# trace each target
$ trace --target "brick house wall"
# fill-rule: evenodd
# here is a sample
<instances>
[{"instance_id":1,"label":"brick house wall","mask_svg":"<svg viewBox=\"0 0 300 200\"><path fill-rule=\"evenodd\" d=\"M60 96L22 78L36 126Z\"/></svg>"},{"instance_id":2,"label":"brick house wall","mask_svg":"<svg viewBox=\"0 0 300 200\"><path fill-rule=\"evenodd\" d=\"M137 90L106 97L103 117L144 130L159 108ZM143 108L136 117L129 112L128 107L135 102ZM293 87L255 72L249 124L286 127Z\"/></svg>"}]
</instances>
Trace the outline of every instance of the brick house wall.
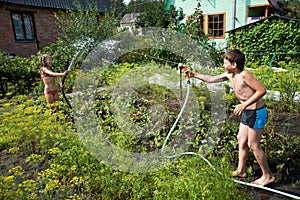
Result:
<instances>
[{"instance_id":1,"label":"brick house wall","mask_svg":"<svg viewBox=\"0 0 300 200\"><path fill-rule=\"evenodd\" d=\"M36 54L39 50L48 45L56 42L59 34L58 27L56 23L56 19L54 15L55 11L54 9L43 8L39 7L35 7L20 5L0 3L0 25L1 29L0 34L0 48L4 53L22 56L23 57L28 57ZM36 41L16 41L14 34L11 16L11 10L15 11L28 12L33 13L33 17L34 25L36 32Z\"/></svg>"}]
</instances>

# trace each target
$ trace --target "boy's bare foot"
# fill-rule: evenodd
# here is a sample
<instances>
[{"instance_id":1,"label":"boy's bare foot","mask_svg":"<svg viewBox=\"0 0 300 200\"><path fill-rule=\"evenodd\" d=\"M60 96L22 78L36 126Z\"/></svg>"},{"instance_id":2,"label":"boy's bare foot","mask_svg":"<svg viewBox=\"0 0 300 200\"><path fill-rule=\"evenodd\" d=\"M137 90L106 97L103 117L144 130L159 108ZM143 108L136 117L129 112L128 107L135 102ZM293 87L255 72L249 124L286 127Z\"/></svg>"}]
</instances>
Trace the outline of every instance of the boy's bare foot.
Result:
<instances>
[{"instance_id":1,"label":"boy's bare foot","mask_svg":"<svg viewBox=\"0 0 300 200\"><path fill-rule=\"evenodd\" d=\"M269 184L274 182L275 181L275 177L273 175L270 177L263 177L263 176L260 178L250 183L253 184L263 186L265 186Z\"/></svg>"},{"instance_id":2,"label":"boy's bare foot","mask_svg":"<svg viewBox=\"0 0 300 200\"><path fill-rule=\"evenodd\" d=\"M236 170L234 171L233 171L231 175L232 177L245 178L247 177L247 173L242 173L237 170Z\"/></svg>"}]
</instances>

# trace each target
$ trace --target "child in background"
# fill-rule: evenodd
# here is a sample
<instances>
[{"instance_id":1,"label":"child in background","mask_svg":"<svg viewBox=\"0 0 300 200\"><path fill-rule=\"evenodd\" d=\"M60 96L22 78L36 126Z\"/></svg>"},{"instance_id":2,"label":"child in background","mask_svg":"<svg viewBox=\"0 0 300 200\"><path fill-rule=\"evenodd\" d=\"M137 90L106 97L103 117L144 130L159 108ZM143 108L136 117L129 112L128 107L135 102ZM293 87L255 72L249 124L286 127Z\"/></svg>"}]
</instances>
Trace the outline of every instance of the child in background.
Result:
<instances>
[{"instance_id":1,"label":"child in background","mask_svg":"<svg viewBox=\"0 0 300 200\"><path fill-rule=\"evenodd\" d=\"M52 70L52 59L50 55L46 54L45 54L40 57L40 74L44 84L45 85L44 90L45 97L47 102L50 106L51 110L52 110L51 104L59 100L58 89L56 86L55 81L56 79L62 88L63 86L61 80L57 77L62 77L67 75L68 74L68 70L63 73L57 73Z\"/></svg>"}]
</instances>

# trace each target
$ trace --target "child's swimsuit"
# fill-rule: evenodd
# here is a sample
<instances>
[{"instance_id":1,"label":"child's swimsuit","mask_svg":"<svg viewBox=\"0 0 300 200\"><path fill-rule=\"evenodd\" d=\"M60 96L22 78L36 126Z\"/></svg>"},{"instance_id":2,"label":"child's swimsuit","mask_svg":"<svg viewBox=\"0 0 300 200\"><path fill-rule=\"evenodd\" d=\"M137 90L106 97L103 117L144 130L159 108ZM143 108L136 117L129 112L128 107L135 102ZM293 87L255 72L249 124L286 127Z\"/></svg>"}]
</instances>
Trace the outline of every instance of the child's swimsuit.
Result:
<instances>
[{"instance_id":1,"label":"child's swimsuit","mask_svg":"<svg viewBox=\"0 0 300 200\"><path fill-rule=\"evenodd\" d=\"M46 91L44 92L53 96L55 96L58 92L58 90L54 90L50 91Z\"/></svg>"},{"instance_id":2,"label":"child's swimsuit","mask_svg":"<svg viewBox=\"0 0 300 200\"><path fill-rule=\"evenodd\" d=\"M267 121L268 115L267 110L265 106L262 107L262 108L251 110L245 110L242 112L241 123L250 127L250 128L259 129L263 129Z\"/></svg>"}]
</instances>

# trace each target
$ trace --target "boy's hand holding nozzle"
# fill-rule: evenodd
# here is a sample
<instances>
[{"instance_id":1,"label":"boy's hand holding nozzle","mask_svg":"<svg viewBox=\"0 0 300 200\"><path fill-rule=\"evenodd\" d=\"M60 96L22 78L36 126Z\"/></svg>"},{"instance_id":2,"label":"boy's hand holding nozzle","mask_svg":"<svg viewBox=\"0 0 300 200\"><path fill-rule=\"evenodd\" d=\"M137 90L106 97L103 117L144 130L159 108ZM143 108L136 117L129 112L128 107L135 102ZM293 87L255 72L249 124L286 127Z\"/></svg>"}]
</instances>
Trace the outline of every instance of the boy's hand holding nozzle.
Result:
<instances>
[{"instance_id":1,"label":"boy's hand holding nozzle","mask_svg":"<svg viewBox=\"0 0 300 200\"><path fill-rule=\"evenodd\" d=\"M181 71L182 68L184 70L184 74L186 78L191 78L191 70L187 67L189 66L183 65L181 62L180 64L179 62L178 67Z\"/></svg>"}]
</instances>

